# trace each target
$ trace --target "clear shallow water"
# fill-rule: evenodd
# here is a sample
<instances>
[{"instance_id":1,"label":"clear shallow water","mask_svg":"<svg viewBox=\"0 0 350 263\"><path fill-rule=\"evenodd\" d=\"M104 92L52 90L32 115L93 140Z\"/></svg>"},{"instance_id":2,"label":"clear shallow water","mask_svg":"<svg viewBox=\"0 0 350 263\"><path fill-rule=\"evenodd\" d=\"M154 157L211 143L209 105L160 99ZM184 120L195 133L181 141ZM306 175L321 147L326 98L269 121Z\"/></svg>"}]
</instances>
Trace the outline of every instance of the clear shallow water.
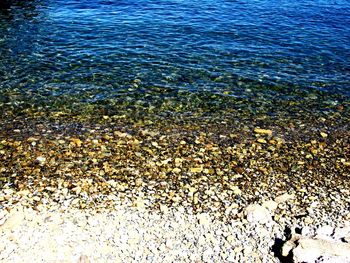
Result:
<instances>
[{"instance_id":1,"label":"clear shallow water","mask_svg":"<svg viewBox=\"0 0 350 263\"><path fill-rule=\"evenodd\" d=\"M38 96L42 98L66 95L74 97L84 102L92 102L108 100L142 100L154 96L163 98L168 96L175 100L180 97L203 92L251 100L278 98L286 100L293 99L320 91L330 95L336 94L349 99L350 92L350 1L267 1L263 0L249 1L208 0L112 1L35 0L37 1L15 1L0 11L0 87L4 102L12 101L11 93L21 94L26 98Z\"/></svg>"}]
</instances>

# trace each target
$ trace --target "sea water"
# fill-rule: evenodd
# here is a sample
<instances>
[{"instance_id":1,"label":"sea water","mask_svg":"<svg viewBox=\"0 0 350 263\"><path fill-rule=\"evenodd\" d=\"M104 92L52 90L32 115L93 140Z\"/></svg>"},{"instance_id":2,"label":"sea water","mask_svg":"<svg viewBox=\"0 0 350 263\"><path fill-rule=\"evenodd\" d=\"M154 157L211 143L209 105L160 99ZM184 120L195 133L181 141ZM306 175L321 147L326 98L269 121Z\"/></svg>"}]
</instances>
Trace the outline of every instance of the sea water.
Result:
<instances>
[{"instance_id":1,"label":"sea water","mask_svg":"<svg viewBox=\"0 0 350 263\"><path fill-rule=\"evenodd\" d=\"M3 1L0 13L0 102L2 106L29 99L33 104L61 100L61 105L70 99L83 104L92 104L96 103L126 105L138 103L147 108L163 105L165 110L175 111L183 105L204 104L210 99L212 104L219 105L225 104L223 98L254 104L258 101L287 100L302 100L305 96L318 98L321 93L323 99L332 98L335 104L340 100L348 101L350 94L350 2L345 0L268 1L264 0L161 0L157 1L147 0L35 0L31 1ZM164 104L177 106L167 108Z\"/></svg>"}]
</instances>

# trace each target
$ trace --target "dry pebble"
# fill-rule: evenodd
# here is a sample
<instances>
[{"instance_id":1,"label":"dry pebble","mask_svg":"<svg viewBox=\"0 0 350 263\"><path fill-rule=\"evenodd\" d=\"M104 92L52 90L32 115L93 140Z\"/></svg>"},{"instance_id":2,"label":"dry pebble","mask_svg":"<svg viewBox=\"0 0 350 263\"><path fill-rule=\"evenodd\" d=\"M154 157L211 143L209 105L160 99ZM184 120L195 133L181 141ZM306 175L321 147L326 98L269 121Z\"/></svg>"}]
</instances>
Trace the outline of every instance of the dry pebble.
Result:
<instances>
[{"instance_id":1,"label":"dry pebble","mask_svg":"<svg viewBox=\"0 0 350 263\"><path fill-rule=\"evenodd\" d=\"M247 215L252 211L257 214L263 211L264 216L268 213L269 219L261 221L260 214L258 220L246 220L245 216L239 219L223 222L206 213L196 215L182 207L169 209L163 212L120 204L113 210L102 210L98 213L94 210L83 210L66 207L37 210L19 205L1 213L0 238L1 242L0 257L0 262L46 262L50 261L79 262L175 262L194 262L195 260L203 262L235 262L239 261L254 262L279 262L283 255L287 258L290 251L295 250L295 258L300 257L300 251L310 248L309 243L300 248L295 245L285 229L302 229L303 235L313 235L324 240L334 240L348 246L344 241L350 239L350 221L339 221L334 225L305 226L302 221L287 217L284 224L270 219L274 213L261 206L253 204L245 208ZM284 240L284 247L276 248L276 240ZM322 247L322 253L328 256L326 247ZM346 255L337 253L346 260ZM319 262L315 259L307 262ZM296 259L292 262L300 262Z\"/></svg>"},{"instance_id":2,"label":"dry pebble","mask_svg":"<svg viewBox=\"0 0 350 263\"><path fill-rule=\"evenodd\" d=\"M268 256L270 248L267 239L262 241L253 235L246 236L245 231L252 232L251 225L230 225L220 222L200 223L195 215L174 210L167 214L156 213L148 211L141 211L136 208L124 207L120 206L118 210L99 213L78 210L56 211L43 211L39 212L29 209L23 209L25 220L21 221L18 226L8 231L2 224L0 231L1 245L7 249L1 251L0 258L1 262L27 262L56 261L61 260L73 262L100 262L113 261L130 262L134 261L145 262L174 262L193 262L193 258L205 262L216 262L233 261L241 257L248 257L253 248L258 248ZM269 262L278 262L272 256L268 258ZM240 247L245 249L236 249Z\"/></svg>"}]
</instances>

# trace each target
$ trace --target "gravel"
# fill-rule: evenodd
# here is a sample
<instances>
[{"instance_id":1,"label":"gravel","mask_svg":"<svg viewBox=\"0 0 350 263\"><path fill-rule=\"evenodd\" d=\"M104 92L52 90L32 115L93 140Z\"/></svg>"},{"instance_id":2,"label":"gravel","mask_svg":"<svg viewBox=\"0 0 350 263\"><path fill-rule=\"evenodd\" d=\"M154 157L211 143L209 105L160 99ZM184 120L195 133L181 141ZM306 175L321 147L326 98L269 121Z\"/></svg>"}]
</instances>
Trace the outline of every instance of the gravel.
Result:
<instances>
[{"instance_id":1,"label":"gravel","mask_svg":"<svg viewBox=\"0 0 350 263\"><path fill-rule=\"evenodd\" d=\"M350 220L340 221L330 219L310 225L297 218L292 218L285 216L284 220L251 220L247 221L250 213L254 213L254 207L258 216L262 209L265 215L269 210L256 204L244 208L238 219L226 221L218 220L209 213L194 214L182 207L167 209L160 211L120 204L111 209L98 212L94 210L84 210L61 206L41 207L39 211L19 204L4 208L0 212L0 262L7 262L278 262L289 259L281 255L281 247L290 235L288 231L296 231L307 236L315 234L327 236L335 235L344 242L349 242L350 234ZM274 216L274 212L270 211L268 217ZM315 214L323 212L315 210Z\"/></svg>"}]
</instances>

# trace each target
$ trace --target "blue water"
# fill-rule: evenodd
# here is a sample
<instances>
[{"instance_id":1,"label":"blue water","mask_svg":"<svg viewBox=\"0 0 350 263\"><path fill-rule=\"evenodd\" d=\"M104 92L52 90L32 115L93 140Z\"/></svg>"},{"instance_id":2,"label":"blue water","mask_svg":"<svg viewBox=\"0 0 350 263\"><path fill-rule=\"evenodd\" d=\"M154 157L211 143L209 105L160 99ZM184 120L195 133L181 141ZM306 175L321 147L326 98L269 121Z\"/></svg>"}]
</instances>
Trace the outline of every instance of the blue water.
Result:
<instances>
[{"instance_id":1,"label":"blue water","mask_svg":"<svg viewBox=\"0 0 350 263\"><path fill-rule=\"evenodd\" d=\"M161 94L175 93L177 97L183 90L187 94L204 92L254 100L257 91L287 100L303 91L307 93L324 92L331 95L338 94L346 98L350 97L350 1L344 0L333 1L329 0L282 1L250 0L246 1L222 0L137 0L109 0L35 0L31 1L14 1L0 11L0 89L9 93L13 90L26 96L81 96L83 101L88 102L139 95L150 94L155 90Z\"/></svg>"}]
</instances>

